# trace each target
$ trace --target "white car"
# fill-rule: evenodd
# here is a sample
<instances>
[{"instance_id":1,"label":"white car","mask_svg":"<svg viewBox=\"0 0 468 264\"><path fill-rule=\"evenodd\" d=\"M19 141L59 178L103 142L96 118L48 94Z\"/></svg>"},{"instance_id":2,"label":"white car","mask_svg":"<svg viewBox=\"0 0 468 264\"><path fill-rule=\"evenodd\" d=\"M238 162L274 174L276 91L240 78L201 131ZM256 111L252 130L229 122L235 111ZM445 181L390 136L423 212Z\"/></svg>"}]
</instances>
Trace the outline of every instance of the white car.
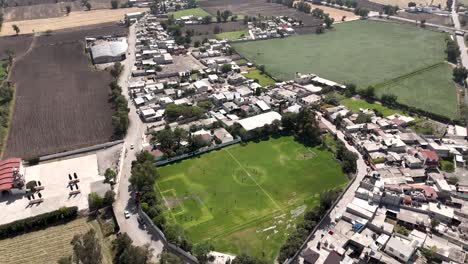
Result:
<instances>
[{"instance_id":1,"label":"white car","mask_svg":"<svg viewBox=\"0 0 468 264\"><path fill-rule=\"evenodd\" d=\"M130 212L126 210L124 211L124 215L126 219L130 218Z\"/></svg>"},{"instance_id":2,"label":"white car","mask_svg":"<svg viewBox=\"0 0 468 264\"><path fill-rule=\"evenodd\" d=\"M134 149L134 144L131 144L130 147L130 149Z\"/></svg>"}]
</instances>

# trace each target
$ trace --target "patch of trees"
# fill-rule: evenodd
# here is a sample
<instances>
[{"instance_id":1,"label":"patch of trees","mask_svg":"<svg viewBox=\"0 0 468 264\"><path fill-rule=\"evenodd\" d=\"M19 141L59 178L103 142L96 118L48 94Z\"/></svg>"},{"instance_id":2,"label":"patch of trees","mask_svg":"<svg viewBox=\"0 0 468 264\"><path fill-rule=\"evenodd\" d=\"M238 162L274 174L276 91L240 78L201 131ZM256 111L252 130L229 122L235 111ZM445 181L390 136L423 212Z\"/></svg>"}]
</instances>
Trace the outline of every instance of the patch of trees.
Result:
<instances>
[{"instance_id":1,"label":"patch of trees","mask_svg":"<svg viewBox=\"0 0 468 264\"><path fill-rule=\"evenodd\" d=\"M369 13L369 10L365 8L355 8L354 13L357 15L362 17L363 18L367 18Z\"/></svg>"},{"instance_id":2,"label":"patch of trees","mask_svg":"<svg viewBox=\"0 0 468 264\"><path fill-rule=\"evenodd\" d=\"M138 154L135 161L132 162L130 182L135 191L139 193L139 207L145 212L155 225L159 227L164 233L168 241L181 248L186 251L191 251L192 245L188 240L185 235L182 228L168 224L163 212L163 205L161 200L157 195L154 186L155 182L159 176L156 165L155 164L153 155L146 151L145 151Z\"/></svg>"},{"instance_id":3,"label":"patch of trees","mask_svg":"<svg viewBox=\"0 0 468 264\"><path fill-rule=\"evenodd\" d=\"M461 66L460 66L453 68L453 80L458 83L463 85L464 84L466 79L468 76L468 71L465 67Z\"/></svg>"},{"instance_id":4,"label":"patch of trees","mask_svg":"<svg viewBox=\"0 0 468 264\"><path fill-rule=\"evenodd\" d=\"M160 256L160 264L185 264L186 262L184 260L164 249Z\"/></svg>"},{"instance_id":5,"label":"patch of trees","mask_svg":"<svg viewBox=\"0 0 468 264\"><path fill-rule=\"evenodd\" d=\"M348 7L349 8L356 8L358 4L357 5L357 1L353 0L345 0L344 2L344 6Z\"/></svg>"},{"instance_id":6,"label":"patch of trees","mask_svg":"<svg viewBox=\"0 0 468 264\"><path fill-rule=\"evenodd\" d=\"M399 9L399 7L395 5L396 6L386 5L383 8L383 10L384 14L388 15L392 15L396 14L396 13Z\"/></svg>"},{"instance_id":7,"label":"patch of trees","mask_svg":"<svg viewBox=\"0 0 468 264\"><path fill-rule=\"evenodd\" d=\"M77 217L78 207L63 207L58 210L23 219L19 220L0 226L0 238L12 237L13 236L47 227L51 225L65 223L75 219Z\"/></svg>"},{"instance_id":8,"label":"patch of trees","mask_svg":"<svg viewBox=\"0 0 468 264\"><path fill-rule=\"evenodd\" d=\"M231 261L231 264L267 264L268 262L264 260L251 256L245 254L245 253L241 253L243 254L237 255L235 259Z\"/></svg>"},{"instance_id":9,"label":"patch of trees","mask_svg":"<svg viewBox=\"0 0 468 264\"><path fill-rule=\"evenodd\" d=\"M231 11L229 10L225 10L223 11L217 10L217 14L216 17L217 23L223 22L227 22L228 18L233 15Z\"/></svg>"},{"instance_id":10,"label":"patch of trees","mask_svg":"<svg viewBox=\"0 0 468 264\"><path fill-rule=\"evenodd\" d=\"M123 67L120 62L116 62L113 66L110 72L113 78L112 82L110 84L111 91L110 100L114 106L114 113L112 117L112 124L114 128L114 136L117 138L122 138L126 134L129 124L128 112L129 112L127 99L122 95L122 88L118 84L118 79L121 73L122 73Z\"/></svg>"},{"instance_id":11,"label":"patch of trees","mask_svg":"<svg viewBox=\"0 0 468 264\"><path fill-rule=\"evenodd\" d=\"M382 104L392 107L394 107L396 106L398 97L396 95L392 94L384 94L381 96L381 100Z\"/></svg>"},{"instance_id":12,"label":"patch of trees","mask_svg":"<svg viewBox=\"0 0 468 264\"><path fill-rule=\"evenodd\" d=\"M303 1L301 1L295 5L296 9L307 14L311 13L311 6L307 3Z\"/></svg>"},{"instance_id":13,"label":"patch of trees","mask_svg":"<svg viewBox=\"0 0 468 264\"><path fill-rule=\"evenodd\" d=\"M115 200L115 192L111 190L110 190L105 193L104 197L99 196L96 192L92 192L88 195L88 199L89 209L92 211L94 211L107 206L112 206Z\"/></svg>"},{"instance_id":14,"label":"patch of trees","mask_svg":"<svg viewBox=\"0 0 468 264\"><path fill-rule=\"evenodd\" d=\"M203 147L207 146L211 143L204 140L201 135L193 135L184 129L180 128L176 128L173 130L167 126L162 130L154 133L151 142L153 144L159 144L160 149L164 153L165 157L172 157L196 151ZM182 146L182 141L186 141L189 143Z\"/></svg>"},{"instance_id":15,"label":"patch of trees","mask_svg":"<svg viewBox=\"0 0 468 264\"><path fill-rule=\"evenodd\" d=\"M286 260L294 256L301 246L305 241L308 236L313 230L318 223L331 207L333 203L338 197L341 191L339 188L334 190L326 191L320 194L320 205L311 209L304 214L303 221L297 224L295 230L290 233L285 243L280 249L278 259L279 263L283 263Z\"/></svg>"},{"instance_id":16,"label":"patch of trees","mask_svg":"<svg viewBox=\"0 0 468 264\"><path fill-rule=\"evenodd\" d=\"M8 126L10 117L11 106L10 108L11 103L14 98L14 85L10 82L5 81L1 84L0 89L0 129L5 130L9 127Z\"/></svg>"},{"instance_id":17,"label":"patch of trees","mask_svg":"<svg viewBox=\"0 0 468 264\"><path fill-rule=\"evenodd\" d=\"M447 59L448 61L456 64L457 62L458 57L460 56L460 52L459 48L457 44L454 40L450 39L447 39L446 42L447 47L446 49Z\"/></svg>"},{"instance_id":18,"label":"patch of trees","mask_svg":"<svg viewBox=\"0 0 468 264\"><path fill-rule=\"evenodd\" d=\"M90 229L87 233L83 234L78 234L74 236L71 242L73 249L73 255L72 259L73 259L75 263L90 264L98 264L102 263L101 244L96 236L96 232L94 229Z\"/></svg>"},{"instance_id":19,"label":"patch of trees","mask_svg":"<svg viewBox=\"0 0 468 264\"><path fill-rule=\"evenodd\" d=\"M111 0L110 4L111 2L111 8L114 9L118 9L119 5L119 4L118 0Z\"/></svg>"},{"instance_id":20,"label":"patch of trees","mask_svg":"<svg viewBox=\"0 0 468 264\"><path fill-rule=\"evenodd\" d=\"M344 173L356 173L357 171L357 164L356 162L358 157L357 154L347 149L344 143L338 140L336 144L336 151L335 158L340 161L341 166Z\"/></svg>"},{"instance_id":21,"label":"patch of trees","mask_svg":"<svg viewBox=\"0 0 468 264\"><path fill-rule=\"evenodd\" d=\"M1 31L3 24L4 20L4 16L2 11L0 9L0 31Z\"/></svg>"},{"instance_id":22,"label":"patch of trees","mask_svg":"<svg viewBox=\"0 0 468 264\"><path fill-rule=\"evenodd\" d=\"M292 113L287 113L283 115L281 123L284 131L289 134L293 135L301 142L306 145L316 145L321 143L321 133L316 116L315 111L308 107L302 107L298 114Z\"/></svg>"},{"instance_id":23,"label":"patch of trees","mask_svg":"<svg viewBox=\"0 0 468 264\"><path fill-rule=\"evenodd\" d=\"M113 263L116 264L146 264L151 262L152 251L147 244L142 247L132 245L133 241L126 233L122 233L124 234L119 235L116 239L112 241Z\"/></svg>"},{"instance_id":24,"label":"patch of trees","mask_svg":"<svg viewBox=\"0 0 468 264\"><path fill-rule=\"evenodd\" d=\"M173 121L179 118L185 119L194 117L199 118L203 117L204 112L201 108L197 106L180 105L172 104L168 104L165 110L165 114L168 119L172 121Z\"/></svg>"},{"instance_id":25,"label":"patch of trees","mask_svg":"<svg viewBox=\"0 0 468 264\"><path fill-rule=\"evenodd\" d=\"M193 253L200 263L201 264L206 264L208 261L208 253L214 250L214 246L212 245L210 241L204 241L195 245L193 249Z\"/></svg>"}]
</instances>

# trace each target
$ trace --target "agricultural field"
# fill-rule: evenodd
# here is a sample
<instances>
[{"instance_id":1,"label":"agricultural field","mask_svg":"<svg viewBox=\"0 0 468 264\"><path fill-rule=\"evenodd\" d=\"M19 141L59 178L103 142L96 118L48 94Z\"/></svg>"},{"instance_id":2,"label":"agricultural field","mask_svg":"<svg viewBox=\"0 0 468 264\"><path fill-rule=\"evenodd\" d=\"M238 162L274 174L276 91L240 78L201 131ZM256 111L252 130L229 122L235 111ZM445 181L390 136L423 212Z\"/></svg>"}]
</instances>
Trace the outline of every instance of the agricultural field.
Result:
<instances>
[{"instance_id":1,"label":"agricultural field","mask_svg":"<svg viewBox=\"0 0 468 264\"><path fill-rule=\"evenodd\" d=\"M224 39L231 40L235 40L248 35L248 31L244 30L240 30L242 31L237 31L223 32L215 35L217 39Z\"/></svg>"},{"instance_id":2,"label":"agricultural field","mask_svg":"<svg viewBox=\"0 0 468 264\"><path fill-rule=\"evenodd\" d=\"M35 39L32 48L21 57L16 58L11 74L11 78L16 87L16 100L9 134L7 140L4 157L16 156L26 158L84 147L106 142L112 138L113 132L111 117L113 113L112 104L108 101L110 88L111 74L106 71L97 71L93 69L88 55L84 53L84 36L94 36L114 34L126 34L126 28L110 25L71 31L56 32L51 36L40 36Z\"/></svg>"},{"instance_id":3,"label":"agricultural field","mask_svg":"<svg viewBox=\"0 0 468 264\"><path fill-rule=\"evenodd\" d=\"M209 13L208 13L204 10L200 8L192 8L190 9L185 9L173 12L170 12L169 14L174 16L175 20L176 19L180 18L184 16L189 16L194 15L192 16L202 17L210 15Z\"/></svg>"},{"instance_id":4,"label":"agricultural field","mask_svg":"<svg viewBox=\"0 0 468 264\"><path fill-rule=\"evenodd\" d=\"M410 74L378 86L376 94L379 96L386 93L398 95L398 101L403 104L408 105L454 119L458 118L459 114L457 106L458 102L457 92L455 88L455 84L451 77L452 75L452 68L446 63L442 63L426 69L424 71Z\"/></svg>"},{"instance_id":5,"label":"agricultural field","mask_svg":"<svg viewBox=\"0 0 468 264\"><path fill-rule=\"evenodd\" d=\"M293 8L289 8L286 6L280 4L268 3L264 0L208 0L199 2L199 6L215 17L218 10L222 11L225 10L230 10L234 15L243 16L258 16L258 15L270 17L271 16L286 16L294 18L303 22L304 26L300 31L304 33L310 33L315 32L317 26L322 25L322 20L314 18L310 15L301 12Z\"/></svg>"},{"instance_id":6,"label":"agricultural field","mask_svg":"<svg viewBox=\"0 0 468 264\"><path fill-rule=\"evenodd\" d=\"M242 75L246 77L246 78L253 79L257 79L258 80L260 85L264 87L266 86L275 84L275 80L274 80L269 76L261 72L257 69L253 70L251 70L244 74Z\"/></svg>"},{"instance_id":7,"label":"agricultural field","mask_svg":"<svg viewBox=\"0 0 468 264\"><path fill-rule=\"evenodd\" d=\"M21 35L17 36L12 36L0 37L0 60L4 60L9 58L7 52L9 51L13 52L14 56L21 56L27 49L29 47L32 40L32 35Z\"/></svg>"},{"instance_id":8,"label":"agricultural field","mask_svg":"<svg viewBox=\"0 0 468 264\"><path fill-rule=\"evenodd\" d=\"M291 137L283 137L257 143L249 143L245 146L235 145L194 158L158 168L161 176L156 187L163 198L168 209L166 212L169 220L182 226L192 241L212 240L216 250L236 254L243 252L267 259L271 261L275 258L288 233L305 209L317 204L319 194L323 191L346 185L347 181L339 165L334 159L332 153L318 147L308 148L297 142Z\"/></svg>"},{"instance_id":9,"label":"agricultural field","mask_svg":"<svg viewBox=\"0 0 468 264\"><path fill-rule=\"evenodd\" d=\"M66 15L66 6L71 6L71 12L84 11L85 9L80 0L70 1L59 1L51 0L53 1L35 0L16 0L14 1L7 1L7 7L4 8L4 18L6 22L27 20L58 17L62 17ZM110 1L106 0L88 0L92 7L92 10L103 9L110 9L111 7Z\"/></svg>"},{"instance_id":10,"label":"agricultural field","mask_svg":"<svg viewBox=\"0 0 468 264\"><path fill-rule=\"evenodd\" d=\"M20 34L30 34L36 32L44 32L48 30L54 31L63 29L80 27L120 21L124 19L124 14L132 12L138 12L148 10L144 8L126 8L124 9L106 9L86 11L80 11L69 13L71 14L67 16L48 18L34 19L18 21L4 22L2 29L0 32L0 36L14 35L15 31L13 30L12 25L15 24L20 28Z\"/></svg>"},{"instance_id":11,"label":"agricultural field","mask_svg":"<svg viewBox=\"0 0 468 264\"><path fill-rule=\"evenodd\" d=\"M112 264L111 246L109 241L103 237L100 231L99 224L95 221L89 221L85 218L80 218L66 224L49 227L45 229L28 233L11 238L0 240L0 249L1 263L16 264L56 263L62 256L70 256L72 253L72 247L70 243L74 235L87 232L91 228L95 229L98 237L101 242L103 257L103 264Z\"/></svg>"},{"instance_id":12,"label":"agricultural field","mask_svg":"<svg viewBox=\"0 0 468 264\"><path fill-rule=\"evenodd\" d=\"M455 118L458 106L454 95L457 89L451 79L451 74L448 66L435 67L445 61L445 34L422 29L413 26L372 21L356 21L334 25L334 30L319 35L314 34L295 36L283 39L238 43L233 43L233 47L242 55L256 64L262 64L266 66L266 71L274 77L283 80L293 79L295 72L314 73L325 78L342 83L353 82L361 88L374 84L377 88L377 94L381 95L383 91L398 92L399 102L412 105L416 105L424 110ZM443 92L447 92L443 99L432 96ZM432 73L438 73L430 76L430 81L425 80L423 76L428 76ZM435 102L439 107L431 107ZM394 86L386 86L393 82ZM406 88L397 88L406 85ZM448 104L444 109L443 104Z\"/></svg>"}]
</instances>

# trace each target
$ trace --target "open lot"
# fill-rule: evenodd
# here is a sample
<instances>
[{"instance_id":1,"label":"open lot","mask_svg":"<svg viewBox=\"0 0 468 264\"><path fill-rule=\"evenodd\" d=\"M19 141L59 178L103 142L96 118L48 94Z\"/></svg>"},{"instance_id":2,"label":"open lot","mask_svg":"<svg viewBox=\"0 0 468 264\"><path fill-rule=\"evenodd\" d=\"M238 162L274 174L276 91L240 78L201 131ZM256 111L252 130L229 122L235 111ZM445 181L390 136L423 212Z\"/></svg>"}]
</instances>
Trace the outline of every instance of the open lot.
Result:
<instances>
[{"instance_id":1,"label":"open lot","mask_svg":"<svg viewBox=\"0 0 468 264\"><path fill-rule=\"evenodd\" d=\"M24 173L25 181L28 182L33 180L41 182L45 189L41 191L44 202L29 207L29 201L26 196L18 193L7 196L0 196L0 211L9 213L0 214L0 225L12 222L21 219L56 210L63 206L77 206L79 210L88 209L88 194L95 191L103 196L108 189L110 185L102 183L105 177L98 175L98 163L96 153L89 155L74 158L43 163L25 168ZM70 188L68 187L69 179L68 175L73 173L77 174L79 181L78 185L81 193L69 196Z\"/></svg>"},{"instance_id":2,"label":"open lot","mask_svg":"<svg viewBox=\"0 0 468 264\"><path fill-rule=\"evenodd\" d=\"M230 22L222 23L212 23L208 24L190 25L186 25L185 28L189 30L194 30L194 34L193 39L201 41L205 38L214 38L215 36L214 31L215 27L219 27L222 33L223 32L227 33L235 31L246 31L247 29L247 25L244 25L242 21L238 21L234 22L228 21Z\"/></svg>"},{"instance_id":3,"label":"open lot","mask_svg":"<svg viewBox=\"0 0 468 264\"><path fill-rule=\"evenodd\" d=\"M85 10L80 1L62 1L58 2L54 0L47 4L45 1L28 1L33 4L25 3L20 3L23 1L14 1L19 2L19 6L12 6L4 8L4 18L6 22L15 21L20 21L25 20L47 18L58 17L62 17L66 15L66 6L70 6L72 12L81 11ZM111 7L110 1L106 0L89 0L89 2L92 6L92 10L101 9L110 9Z\"/></svg>"},{"instance_id":4,"label":"open lot","mask_svg":"<svg viewBox=\"0 0 468 264\"><path fill-rule=\"evenodd\" d=\"M243 30L239 31L233 31L220 33L215 35L217 39L220 39L235 40L245 36L248 36L249 34L247 30Z\"/></svg>"},{"instance_id":5,"label":"open lot","mask_svg":"<svg viewBox=\"0 0 468 264\"><path fill-rule=\"evenodd\" d=\"M207 11L215 17L218 10L229 10L234 13L232 14L239 15L258 16L259 14L262 16L288 16L302 21L304 25L304 29L301 32L308 28L309 29L306 33L315 32L316 27L322 24L322 20L314 18L310 15L300 12L293 8L289 8L280 4L268 3L264 0L211 0L207 1L200 1L199 6Z\"/></svg>"},{"instance_id":6,"label":"open lot","mask_svg":"<svg viewBox=\"0 0 468 264\"><path fill-rule=\"evenodd\" d=\"M255 70L251 70L244 74L242 75L250 79L258 80L260 85L262 86L266 86L275 84L275 80L274 80L269 76L261 72L257 69L253 69Z\"/></svg>"},{"instance_id":7,"label":"open lot","mask_svg":"<svg viewBox=\"0 0 468 264\"><path fill-rule=\"evenodd\" d=\"M257 143L250 143L245 146L237 145L214 151L192 159L186 160L159 168L161 177L157 182L157 189L163 197L168 208L167 214L171 220L181 225L193 241L212 239L216 250L236 254L244 252L273 261L288 231L296 221L296 217L308 206L316 204L318 196L322 191L344 185L348 181L330 152L319 148L306 148L289 136Z\"/></svg>"},{"instance_id":8,"label":"open lot","mask_svg":"<svg viewBox=\"0 0 468 264\"><path fill-rule=\"evenodd\" d=\"M97 221L90 221L86 218L80 218L66 224L49 227L43 230L32 232L6 239L0 240L0 263L19 264L56 263L62 257L72 255L72 247L70 243L75 234L85 233L91 229L95 229L101 245L101 250L103 254L103 264L112 264L110 243L107 239L103 238Z\"/></svg>"},{"instance_id":9,"label":"open lot","mask_svg":"<svg viewBox=\"0 0 468 264\"><path fill-rule=\"evenodd\" d=\"M143 11L148 10L143 8L126 8L124 9L108 9L73 12L68 16L40 19L35 19L9 22L5 22L0 33L1 36L12 35L16 34L15 33L11 25L16 24L20 29L20 34L28 34L36 32L44 32L48 30L56 31L62 29L94 25L118 21L123 20L126 13Z\"/></svg>"},{"instance_id":10,"label":"open lot","mask_svg":"<svg viewBox=\"0 0 468 264\"><path fill-rule=\"evenodd\" d=\"M323 5L318 5L307 2L308 5L311 6L311 10L318 8L323 10L325 14L328 13L332 19L333 17L336 23L342 21L343 17L345 17L345 21L350 21L355 20L360 18L352 12L336 8L330 7Z\"/></svg>"},{"instance_id":11,"label":"open lot","mask_svg":"<svg viewBox=\"0 0 468 264\"><path fill-rule=\"evenodd\" d=\"M426 20L427 23L431 23L441 25L449 26L453 26L453 23L450 16L442 16L434 14L424 13L414 13L404 12L400 12L396 15L399 17L410 19L422 21L420 20Z\"/></svg>"},{"instance_id":12,"label":"open lot","mask_svg":"<svg viewBox=\"0 0 468 264\"><path fill-rule=\"evenodd\" d=\"M352 82L363 88L369 85L376 85L379 89L386 84L398 81L402 78L411 76L405 83L397 82L403 85L411 85L411 88L386 88L387 92L393 90L399 98L399 102L420 107L425 110L451 117L458 109L457 102L453 96L456 92L456 88L451 79L450 69L441 67L430 78L431 82L416 74L423 74L427 68L439 64L445 60L445 34L422 29L413 26L371 21L354 21L335 25L334 30L320 35L311 34L291 37L283 39L238 43L234 43L233 47L241 54L256 64L265 64L267 72L279 79L284 80L293 79L295 72L314 73L325 78L342 83ZM434 97L435 94L448 92L443 98ZM433 103L439 105L439 109L432 107Z\"/></svg>"},{"instance_id":13,"label":"open lot","mask_svg":"<svg viewBox=\"0 0 468 264\"><path fill-rule=\"evenodd\" d=\"M105 71L97 71L92 68L88 55L84 53L84 37L126 33L126 28L109 25L104 25L87 28L53 33L53 35L36 37L28 53L16 58L10 77L16 86L16 100L4 157L18 156L24 158L69 150L105 142L111 139L113 132L111 117L113 112L112 105L108 100L110 89L108 85L111 79L110 73Z\"/></svg>"}]
</instances>

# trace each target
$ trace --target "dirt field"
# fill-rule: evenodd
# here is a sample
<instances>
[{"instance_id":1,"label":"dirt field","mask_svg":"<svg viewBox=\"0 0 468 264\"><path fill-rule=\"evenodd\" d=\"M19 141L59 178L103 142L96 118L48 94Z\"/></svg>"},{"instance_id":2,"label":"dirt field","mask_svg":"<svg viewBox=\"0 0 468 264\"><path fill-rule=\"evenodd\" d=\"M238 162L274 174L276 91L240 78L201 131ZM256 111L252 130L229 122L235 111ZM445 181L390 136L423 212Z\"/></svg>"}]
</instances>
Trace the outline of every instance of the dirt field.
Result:
<instances>
[{"instance_id":1,"label":"dirt field","mask_svg":"<svg viewBox=\"0 0 468 264\"><path fill-rule=\"evenodd\" d=\"M359 16L356 15L352 12L347 11L325 6L323 5L317 5L310 3L308 3L312 10L313 9L318 8L323 10L325 14L326 13L327 13L331 16L330 17L334 18L335 22L341 21L343 17L346 17L345 21L347 21L359 19Z\"/></svg>"},{"instance_id":2,"label":"dirt field","mask_svg":"<svg viewBox=\"0 0 468 264\"><path fill-rule=\"evenodd\" d=\"M32 35L22 35L18 36L12 36L0 37L0 60L8 58L6 52L9 50L13 52L16 56L20 56L22 54L26 51L30 44L32 39Z\"/></svg>"},{"instance_id":3,"label":"dirt field","mask_svg":"<svg viewBox=\"0 0 468 264\"><path fill-rule=\"evenodd\" d=\"M12 25L15 24L20 28L20 34L27 34L37 32L43 32L49 30L57 30L69 28L93 25L123 20L125 13L143 11L147 9L135 8L126 8L128 9L105 10L97 10L73 12L68 16L44 19L25 20L21 21L9 22L4 23L0 35L12 35L16 33L12 30Z\"/></svg>"},{"instance_id":4,"label":"dirt field","mask_svg":"<svg viewBox=\"0 0 468 264\"><path fill-rule=\"evenodd\" d=\"M454 26L453 25L451 18L447 16L447 17L437 15L433 14L423 13L417 13L399 12L397 16L410 19L419 20L426 20L427 23L432 23L440 25L450 26Z\"/></svg>"},{"instance_id":5,"label":"dirt field","mask_svg":"<svg viewBox=\"0 0 468 264\"><path fill-rule=\"evenodd\" d=\"M60 17L66 15L66 6L70 6L73 12L86 10L82 6L80 1L62 1L58 2L54 1L51 3L45 3L29 5L30 4L10 7L4 8L4 18L6 22L13 21L20 21L25 20L45 18ZM110 1L106 0L89 0L93 10L100 9L111 9Z\"/></svg>"},{"instance_id":6,"label":"dirt field","mask_svg":"<svg viewBox=\"0 0 468 264\"><path fill-rule=\"evenodd\" d=\"M211 14L216 15L217 10L225 10L227 9L238 15L242 15L255 16L259 15L266 16L278 16L283 15L291 17L303 21L305 28L309 27L311 28L310 32L315 32L315 27L322 24L322 21L313 17L312 16L298 11L298 10L281 5L280 4L268 3L264 0L234 0L236 1L228 0L210 0L208 1L202 1L199 3L201 7Z\"/></svg>"},{"instance_id":7,"label":"dirt field","mask_svg":"<svg viewBox=\"0 0 468 264\"><path fill-rule=\"evenodd\" d=\"M22 57L16 57L14 66L11 73L11 79L16 84L17 90L16 102L12 121L4 155L6 157L13 156L28 157L59 152L109 141L114 131L111 122L112 108L108 100L109 91L108 84L112 78L107 71L96 72L91 66L89 57L85 54L83 42L84 36L95 36L126 32L126 28L108 25L70 31L56 32L51 36L41 36L34 39L32 49Z\"/></svg>"},{"instance_id":8,"label":"dirt field","mask_svg":"<svg viewBox=\"0 0 468 264\"><path fill-rule=\"evenodd\" d=\"M7 239L0 240L0 263L19 264L24 264L29 263L33 264L42 263L56 263L60 257L72 255L72 247L70 243L75 234L85 233L92 228L96 230L98 238L101 243L101 251L103 254L103 264L108 264L112 263L110 254L110 243L107 238L103 238L97 221L89 221L85 218L81 218L62 225L54 226L38 231L33 232Z\"/></svg>"},{"instance_id":9,"label":"dirt field","mask_svg":"<svg viewBox=\"0 0 468 264\"><path fill-rule=\"evenodd\" d=\"M194 30L195 34L193 38L195 40L202 40L205 38L215 38L213 30L217 24L221 29L221 32L239 31L247 28L247 25L244 25L242 21L237 21L237 22L215 23L208 24L192 25L185 26L186 29Z\"/></svg>"},{"instance_id":10,"label":"dirt field","mask_svg":"<svg viewBox=\"0 0 468 264\"><path fill-rule=\"evenodd\" d=\"M384 5L374 2L372 2L368 0L357 0L358 6L358 8L365 8L371 11L382 11Z\"/></svg>"}]
</instances>

